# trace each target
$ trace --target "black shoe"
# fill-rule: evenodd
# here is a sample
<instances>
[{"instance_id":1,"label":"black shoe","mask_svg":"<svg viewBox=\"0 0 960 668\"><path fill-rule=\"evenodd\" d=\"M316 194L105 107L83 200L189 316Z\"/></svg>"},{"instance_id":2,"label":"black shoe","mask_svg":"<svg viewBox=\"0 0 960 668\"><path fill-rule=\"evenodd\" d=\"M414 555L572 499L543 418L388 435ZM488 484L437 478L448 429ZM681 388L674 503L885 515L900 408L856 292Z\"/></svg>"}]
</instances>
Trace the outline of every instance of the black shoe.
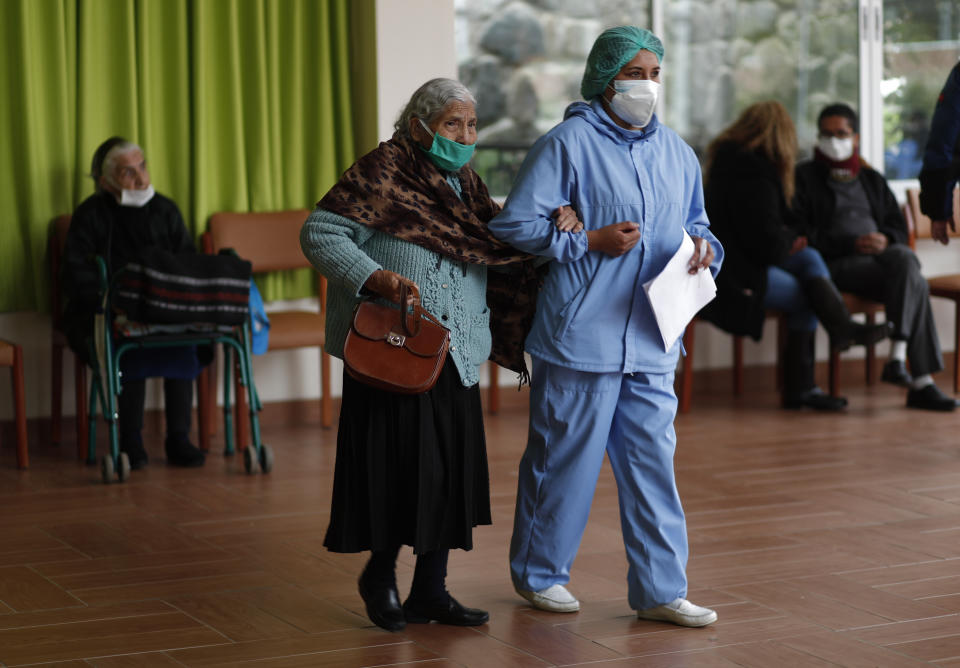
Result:
<instances>
[{"instance_id":1,"label":"black shoe","mask_svg":"<svg viewBox=\"0 0 960 668\"><path fill-rule=\"evenodd\" d=\"M845 408L848 402L846 398L833 396L825 393L818 387L817 387L797 395L785 397L783 404L784 408L791 409L801 409L805 407L823 411L839 411Z\"/></svg>"},{"instance_id":2,"label":"black shoe","mask_svg":"<svg viewBox=\"0 0 960 668\"><path fill-rule=\"evenodd\" d=\"M138 470L142 469L148 465L149 458L141 443L140 445L129 445L121 446L120 450L127 454L131 470Z\"/></svg>"},{"instance_id":3,"label":"black shoe","mask_svg":"<svg viewBox=\"0 0 960 668\"><path fill-rule=\"evenodd\" d=\"M910 389L907 394L907 407L917 409L949 412L955 410L958 405L958 401L944 394L934 383L931 383L919 389Z\"/></svg>"},{"instance_id":4,"label":"black shoe","mask_svg":"<svg viewBox=\"0 0 960 668\"><path fill-rule=\"evenodd\" d=\"M868 346L873 345L889 337L893 330L893 324L888 322L877 324L867 324L855 323L852 332L852 336L854 345L861 345Z\"/></svg>"},{"instance_id":5,"label":"black shoe","mask_svg":"<svg viewBox=\"0 0 960 668\"><path fill-rule=\"evenodd\" d=\"M406 628L406 620L404 612L400 605L396 585L375 588L368 585L362 575L358 582L359 592L365 604L367 614L369 619L379 627L389 631L400 631Z\"/></svg>"},{"instance_id":6,"label":"black shoe","mask_svg":"<svg viewBox=\"0 0 960 668\"><path fill-rule=\"evenodd\" d=\"M892 323L867 324L852 322L846 333L841 336L831 337L831 347L838 352L846 351L853 345L871 346L887 338L892 330Z\"/></svg>"},{"instance_id":7,"label":"black shoe","mask_svg":"<svg viewBox=\"0 0 960 668\"><path fill-rule=\"evenodd\" d=\"M881 376L881 381L906 388L910 388L913 380L905 365L904 361L898 360L890 360L884 364Z\"/></svg>"},{"instance_id":8,"label":"black shoe","mask_svg":"<svg viewBox=\"0 0 960 668\"><path fill-rule=\"evenodd\" d=\"M407 622L420 624L432 621L442 624L458 626L476 626L481 625L489 621L489 612L482 610L464 607L452 597L448 595L446 603L421 604L407 600L403 605L403 612Z\"/></svg>"},{"instance_id":9,"label":"black shoe","mask_svg":"<svg viewBox=\"0 0 960 668\"><path fill-rule=\"evenodd\" d=\"M840 292L828 277L818 277L803 282L803 289L809 303L820 322L829 333L831 349L836 352L846 351L851 345L871 345L889 336L891 329L890 324L870 325L864 324L851 320L851 315Z\"/></svg>"},{"instance_id":10,"label":"black shoe","mask_svg":"<svg viewBox=\"0 0 960 668\"><path fill-rule=\"evenodd\" d=\"M172 440L168 439L165 446L167 461L169 465L181 467L199 467L204 465L205 461L205 454L198 448L185 440Z\"/></svg>"}]
</instances>

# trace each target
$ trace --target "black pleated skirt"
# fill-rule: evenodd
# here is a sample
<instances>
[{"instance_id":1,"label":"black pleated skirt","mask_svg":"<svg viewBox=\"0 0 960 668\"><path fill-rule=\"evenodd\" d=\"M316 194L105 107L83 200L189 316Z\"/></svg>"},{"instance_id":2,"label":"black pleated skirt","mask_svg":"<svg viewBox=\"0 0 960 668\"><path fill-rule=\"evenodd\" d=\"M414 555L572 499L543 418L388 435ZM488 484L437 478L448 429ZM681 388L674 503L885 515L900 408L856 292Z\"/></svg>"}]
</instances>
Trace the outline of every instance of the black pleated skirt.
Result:
<instances>
[{"instance_id":1,"label":"black pleated skirt","mask_svg":"<svg viewBox=\"0 0 960 668\"><path fill-rule=\"evenodd\" d=\"M411 545L417 555L437 549L472 549L472 527L491 523L488 473L479 386L464 387L453 362L448 358L435 387L425 394L407 395L385 392L360 383L344 373L330 524L323 544L334 553L389 549L401 545Z\"/></svg>"}]
</instances>

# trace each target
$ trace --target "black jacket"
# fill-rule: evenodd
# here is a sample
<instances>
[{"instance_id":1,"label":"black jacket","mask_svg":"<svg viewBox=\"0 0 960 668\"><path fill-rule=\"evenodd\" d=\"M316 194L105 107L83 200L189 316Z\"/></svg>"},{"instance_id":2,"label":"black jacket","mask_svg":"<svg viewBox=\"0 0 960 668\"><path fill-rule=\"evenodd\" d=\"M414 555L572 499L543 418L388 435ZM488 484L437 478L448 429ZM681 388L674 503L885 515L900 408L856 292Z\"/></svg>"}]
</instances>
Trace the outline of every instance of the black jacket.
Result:
<instances>
[{"instance_id":1,"label":"black jacket","mask_svg":"<svg viewBox=\"0 0 960 668\"><path fill-rule=\"evenodd\" d=\"M61 274L62 293L65 300L62 326L72 349L83 358L87 358L86 338L91 334L99 287L97 269L90 259L95 255L108 256L108 276L136 258L140 250L149 246L155 246L176 253L195 252L195 247L178 208L174 202L158 193L143 207L121 207L110 193L98 193L91 196L79 205L72 217L62 259Z\"/></svg>"},{"instance_id":2,"label":"black jacket","mask_svg":"<svg viewBox=\"0 0 960 668\"><path fill-rule=\"evenodd\" d=\"M949 220L953 206L952 197L953 190L960 176L960 62L951 71L938 99L930 126L930 132L924 154L922 170L919 177L921 189L920 196L921 211L934 220Z\"/></svg>"},{"instance_id":3,"label":"black jacket","mask_svg":"<svg viewBox=\"0 0 960 668\"><path fill-rule=\"evenodd\" d=\"M829 168L821 162L809 160L796 167L796 194L794 206L802 232L808 237L810 245L818 249L826 261L854 254L855 236L840 239L829 237L827 233L832 224L836 205L836 194L828 185ZM880 231L893 243L907 244L909 240L907 226L897 201L883 176L875 170L864 165L860 169L857 177L862 184L874 219Z\"/></svg>"},{"instance_id":4,"label":"black jacket","mask_svg":"<svg viewBox=\"0 0 960 668\"><path fill-rule=\"evenodd\" d=\"M767 267L781 263L786 258L797 236L792 213L785 199L782 186L775 167L767 158L732 144L719 147L705 179L705 203L712 230L725 248L724 266L717 278L717 297L700 315L726 331L760 340L765 314L763 302L767 287Z\"/></svg>"}]
</instances>

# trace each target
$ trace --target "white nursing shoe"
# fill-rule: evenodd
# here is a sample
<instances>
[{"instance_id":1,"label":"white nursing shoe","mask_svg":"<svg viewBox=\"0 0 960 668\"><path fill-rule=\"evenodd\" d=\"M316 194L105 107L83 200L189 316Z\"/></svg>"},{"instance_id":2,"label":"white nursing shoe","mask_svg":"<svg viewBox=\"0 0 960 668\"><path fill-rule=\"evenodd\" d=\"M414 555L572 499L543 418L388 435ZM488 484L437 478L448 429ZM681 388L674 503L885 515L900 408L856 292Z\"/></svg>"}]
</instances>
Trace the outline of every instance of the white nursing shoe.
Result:
<instances>
[{"instance_id":1,"label":"white nursing shoe","mask_svg":"<svg viewBox=\"0 0 960 668\"><path fill-rule=\"evenodd\" d=\"M680 626L693 627L701 627L717 622L718 615L714 610L696 605L683 598L677 598L672 602L652 608L638 611L636 616L640 619L671 622Z\"/></svg>"},{"instance_id":2,"label":"white nursing shoe","mask_svg":"<svg viewBox=\"0 0 960 668\"><path fill-rule=\"evenodd\" d=\"M516 589L517 593L532 604L535 608L552 612L575 612L579 610L579 602L563 585L555 584L547 588L536 592Z\"/></svg>"}]
</instances>

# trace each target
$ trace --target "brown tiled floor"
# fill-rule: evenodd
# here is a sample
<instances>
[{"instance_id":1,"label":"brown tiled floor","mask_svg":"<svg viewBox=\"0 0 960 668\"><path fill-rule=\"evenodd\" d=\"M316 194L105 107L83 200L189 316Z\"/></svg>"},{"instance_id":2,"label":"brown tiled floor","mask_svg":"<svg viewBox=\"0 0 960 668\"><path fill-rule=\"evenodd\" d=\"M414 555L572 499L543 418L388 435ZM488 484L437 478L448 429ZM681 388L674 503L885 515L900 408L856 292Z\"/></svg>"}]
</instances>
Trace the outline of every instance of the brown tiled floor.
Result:
<instances>
[{"instance_id":1,"label":"brown tiled floor","mask_svg":"<svg viewBox=\"0 0 960 668\"><path fill-rule=\"evenodd\" d=\"M148 416L152 465L122 485L100 485L98 470L75 463L73 443L43 446L44 426L32 425L31 470L18 473L8 438L0 455L0 665L76 666L373 666L414 664L431 668L570 665L677 667L960 666L960 415L907 412L898 389L845 382L852 405L843 415L781 412L765 375L756 374L743 397L730 397L725 373L699 377L693 412L679 418L678 480L688 516L691 599L719 610L719 623L695 630L636 620L626 603L624 560L613 477L605 467L570 587L583 601L580 614L558 615L532 610L511 591L506 564L516 478L526 427L525 395L504 389L504 410L487 420L494 524L475 531L476 550L452 554L448 584L460 601L490 610L491 623L471 629L416 625L397 635L378 630L365 617L355 584L364 556L331 554L322 547L329 503L335 436L295 410L268 406L263 434L277 455L271 475L246 476L240 459L212 455L202 470L166 469L159 444L160 417ZM414 560L408 548L401 553L399 577L402 594L409 585Z\"/></svg>"}]
</instances>

